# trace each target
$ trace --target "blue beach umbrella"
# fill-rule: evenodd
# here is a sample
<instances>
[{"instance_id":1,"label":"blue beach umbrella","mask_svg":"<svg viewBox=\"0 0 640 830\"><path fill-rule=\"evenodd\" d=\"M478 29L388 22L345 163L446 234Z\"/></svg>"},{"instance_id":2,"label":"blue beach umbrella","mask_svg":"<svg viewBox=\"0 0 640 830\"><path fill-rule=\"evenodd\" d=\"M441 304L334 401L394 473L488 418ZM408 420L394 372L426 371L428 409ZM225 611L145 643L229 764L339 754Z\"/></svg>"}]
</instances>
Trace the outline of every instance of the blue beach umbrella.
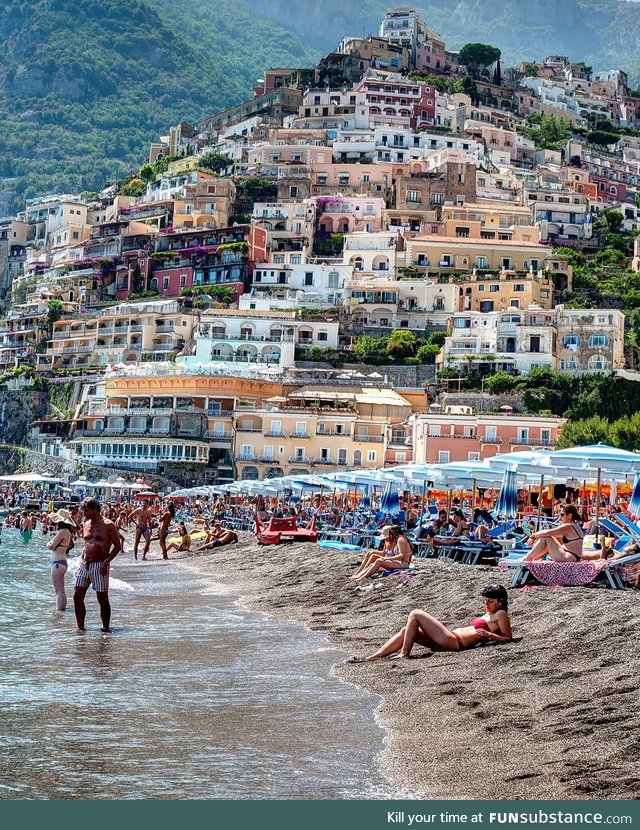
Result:
<instances>
[{"instance_id":1,"label":"blue beach umbrella","mask_svg":"<svg viewBox=\"0 0 640 830\"><path fill-rule=\"evenodd\" d=\"M636 473L632 495L628 506L628 510L637 520L640 513L640 473Z\"/></svg>"},{"instance_id":2,"label":"blue beach umbrella","mask_svg":"<svg viewBox=\"0 0 640 830\"><path fill-rule=\"evenodd\" d=\"M380 509L385 515L389 515L396 516L400 511L400 505L398 489L396 483L392 481L388 481L386 484L381 496Z\"/></svg>"},{"instance_id":3,"label":"blue beach umbrella","mask_svg":"<svg viewBox=\"0 0 640 830\"><path fill-rule=\"evenodd\" d=\"M516 474L515 470L506 470L495 509L497 516L511 519L515 519L517 515L518 501Z\"/></svg>"}]
</instances>

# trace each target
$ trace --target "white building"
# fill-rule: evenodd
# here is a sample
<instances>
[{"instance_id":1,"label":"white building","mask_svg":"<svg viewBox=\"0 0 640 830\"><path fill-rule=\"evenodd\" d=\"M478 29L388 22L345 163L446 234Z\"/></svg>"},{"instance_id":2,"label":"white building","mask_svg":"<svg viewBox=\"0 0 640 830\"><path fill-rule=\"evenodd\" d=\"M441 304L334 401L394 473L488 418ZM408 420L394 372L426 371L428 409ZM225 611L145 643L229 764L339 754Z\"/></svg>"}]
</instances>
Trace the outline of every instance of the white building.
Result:
<instances>
[{"instance_id":1,"label":"white building","mask_svg":"<svg viewBox=\"0 0 640 830\"><path fill-rule=\"evenodd\" d=\"M353 273L353 267L347 264L307 263L298 265L290 265L258 264L253 272L252 285L248 293L241 295L239 299L239 309L246 310L287 309L306 306L322 308L341 305L344 299L346 286Z\"/></svg>"},{"instance_id":2,"label":"white building","mask_svg":"<svg viewBox=\"0 0 640 830\"><path fill-rule=\"evenodd\" d=\"M336 349L338 345L338 323L329 321L303 320L293 311L211 310L204 313L194 331L195 352L181 361L187 368L194 368L199 364L217 363L244 364L265 364L287 368L294 367L296 347L306 349L314 347Z\"/></svg>"}]
</instances>

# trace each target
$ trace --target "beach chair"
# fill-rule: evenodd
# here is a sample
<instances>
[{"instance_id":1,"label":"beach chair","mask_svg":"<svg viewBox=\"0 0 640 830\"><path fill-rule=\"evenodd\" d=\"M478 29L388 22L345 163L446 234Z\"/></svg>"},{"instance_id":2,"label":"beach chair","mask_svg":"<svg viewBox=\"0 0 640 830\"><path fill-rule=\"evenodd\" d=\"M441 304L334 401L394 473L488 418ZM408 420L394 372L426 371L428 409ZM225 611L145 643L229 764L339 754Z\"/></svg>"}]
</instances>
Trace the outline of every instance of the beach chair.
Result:
<instances>
[{"instance_id":1,"label":"beach chair","mask_svg":"<svg viewBox=\"0 0 640 830\"><path fill-rule=\"evenodd\" d=\"M627 530L634 540L640 543L640 527L623 513L616 514L616 518ZM600 524L604 525L605 520L601 520Z\"/></svg>"}]
</instances>

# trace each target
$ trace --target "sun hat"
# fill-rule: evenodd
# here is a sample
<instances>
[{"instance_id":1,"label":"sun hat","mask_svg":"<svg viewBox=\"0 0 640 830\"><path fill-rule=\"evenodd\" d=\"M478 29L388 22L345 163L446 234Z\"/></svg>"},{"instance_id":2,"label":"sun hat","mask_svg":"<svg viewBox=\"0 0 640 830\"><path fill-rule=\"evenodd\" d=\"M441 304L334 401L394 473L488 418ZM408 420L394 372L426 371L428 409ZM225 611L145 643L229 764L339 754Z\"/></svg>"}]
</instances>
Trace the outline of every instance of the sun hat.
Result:
<instances>
[{"instance_id":1,"label":"sun hat","mask_svg":"<svg viewBox=\"0 0 640 830\"><path fill-rule=\"evenodd\" d=\"M73 528L77 528L77 525L69 511L65 509L61 509L54 513L50 514L49 518L53 523L57 523L61 522L68 525L72 526Z\"/></svg>"},{"instance_id":2,"label":"sun hat","mask_svg":"<svg viewBox=\"0 0 640 830\"><path fill-rule=\"evenodd\" d=\"M381 535L381 539L384 540L388 539L391 535L392 527L391 525L387 525L382 528Z\"/></svg>"}]
</instances>

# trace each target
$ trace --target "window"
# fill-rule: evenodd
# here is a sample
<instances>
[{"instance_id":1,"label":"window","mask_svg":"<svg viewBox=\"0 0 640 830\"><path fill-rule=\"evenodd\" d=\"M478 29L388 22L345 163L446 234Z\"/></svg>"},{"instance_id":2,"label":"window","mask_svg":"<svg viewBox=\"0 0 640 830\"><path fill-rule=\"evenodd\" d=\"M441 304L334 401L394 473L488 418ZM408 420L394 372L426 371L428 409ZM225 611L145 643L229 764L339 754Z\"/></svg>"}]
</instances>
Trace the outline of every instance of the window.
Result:
<instances>
[{"instance_id":1,"label":"window","mask_svg":"<svg viewBox=\"0 0 640 830\"><path fill-rule=\"evenodd\" d=\"M499 292L500 288L500 284L490 284L489 289L490 293L495 293Z\"/></svg>"},{"instance_id":2,"label":"window","mask_svg":"<svg viewBox=\"0 0 640 830\"><path fill-rule=\"evenodd\" d=\"M339 287L339 272L330 272L328 275L327 287L331 289L335 289Z\"/></svg>"},{"instance_id":3,"label":"window","mask_svg":"<svg viewBox=\"0 0 640 830\"><path fill-rule=\"evenodd\" d=\"M441 464L445 463L449 463L450 459L450 451L446 451L440 450L438 453L438 463Z\"/></svg>"},{"instance_id":4,"label":"window","mask_svg":"<svg viewBox=\"0 0 640 830\"><path fill-rule=\"evenodd\" d=\"M485 441L490 442L495 442L497 439L497 426L485 426Z\"/></svg>"},{"instance_id":5,"label":"window","mask_svg":"<svg viewBox=\"0 0 640 830\"><path fill-rule=\"evenodd\" d=\"M320 456L321 460L326 461L330 460L330 449L326 448L321 448L320 451Z\"/></svg>"},{"instance_id":6,"label":"window","mask_svg":"<svg viewBox=\"0 0 640 830\"><path fill-rule=\"evenodd\" d=\"M551 443L551 429L540 429L540 444L543 446L549 446Z\"/></svg>"},{"instance_id":7,"label":"window","mask_svg":"<svg viewBox=\"0 0 640 830\"><path fill-rule=\"evenodd\" d=\"M299 461L304 460L305 454L305 452L304 448L299 447L295 447L295 457L296 461Z\"/></svg>"},{"instance_id":8,"label":"window","mask_svg":"<svg viewBox=\"0 0 640 830\"><path fill-rule=\"evenodd\" d=\"M184 288L186 285L186 275L181 275L180 278L180 288Z\"/></svg>"},{"instance_id":9,"label":"window","mask_svg":"<svg viewBox=\"0 0 640 830\"><path fill-rule=\"evenodd\" d=\"M353 457L353 464L357 467L362 465L362 454L361 450L354 450Z\"/></svg>"},{"instance_id":10,"label":"window","mask_svg":"<svg viewBox=\"0 0 640 830\"><path fill-rule=\"evenodd\" d=\"M604 334L594 334L589 337L588 345L591 348L607 347L609 342L608 337Z\"/></svg>"},{"instance_id":11,"label":"window","mask_svg":"<svg viewBox=\"0 0 640 830\"><path fill-rule=\"evenodd\" d=\"M592 371L605 371L608 367L608 362L607 358L603 355L592 355L588 361L588 369Z\"/></svg>"},{"instance_id":12,"label":"window","mask_svg":"<svg viewBox=\"0 0 640 830\"><path fill-rule=\"evenodd\" d=\"M301 254L291 254L290 259L290 264L301 264Z\"/></svg>"},{"instance_id":13,"label":"window","mask_svg":"<svg viewBox=\"0 0 640 830\"><path fill-rule=\"evenodd\" d=\"M338 450L338 464L345 465L347 464L347 450L342 448Z\"/></svg>"},{"instance_id":14,"label":"window","mask_svg":"<svg viewBox=\"0 0 640 830\"><path fill-rule=\"evenodd\" d=\"M579 336L573 333L571 333L564 336L562 340L562 346L573 351L576 351L580 345L581 340Z\"/></svg>"},{"instance_id":15,"label":"window","mask_svg":"<svg viewBox=\"0 0 640 830\"><path fill-rule=\"evenodd\" d=\"M314 285L314 276L313 272L305 272L305 281L304 283L305 287L309 287Z\"/></svg>"},{"instance_id":16,"label":"window","mask_svg":"<svg viewBox=\"0 0 640 830\"><path fill-rule=\"evenodd\" d=\"M377 455L375 450L372 450L368 451L367 456L368 462L375 463Z\"/></svg>"},{"instance_id":17,"label":"window","mask_svg":"<svg viewBox=\"0 0 640 830\"><path fill-rule=\"evenodd\" d=\"M441 205L442 203L442 193L434 193L433 196L432 200L433 204L437 205Z\"/></svg>"},{"instance_id":18,"label":"window","mask_svg":"<svg viewBox=\"0 0 640 830\"><path fill-rule=\"evenodd\" d=\"M296 428L295 426L296 434L297 435L306 435L307 431L306 422L296 422Z\"/></svg>"},{"instance_id":19,"label":"window","mask_svg":"<svg viewBox=\"0 0 640 830\"><path fill-rule=\"evenodd\" d=\"M320 331L317 335L317 341L327 342L328 338L327 332Z\"/></svg>"},{"instance_id":20,"label":"window","mask_svg":"<svg viewBox=\"0 0 640 830\"><path fill-rule=\"evenodd\" d=\"M163 290L168 290L170 285L170 278L168 277L164 277L163 280Z\"/></svg>"},{"instance_id":21,"label":"window","mask_svg":"<svg viewBox=\"0 0 640 830\"><path fill-rule=\"evenodd\" d=\"M298 195L298 186L290 186L289 191L290 189L290 197L295 199Z\"/></svg>"},{"instance_id":22,"label":"window","mask_svg":"<svg viewBox=\"0 0 640 830\"><path fill-rule=\"evenodd\" d=\"M282 426L281 421L272 421L270 427L270 432L274 435L278 435L278 436L282 434Z\"/></svg>"},{"instance_id":23,"label":"window","mask_svg":"<svg viewBox=\"0 0 640 830\"><path fill-rule=\"evenodd\" d=\"M471 461L478 461L480 460L480 456L479 452L475 451L477 452L468 452L468 460Z\"/></svg>"}]
</instances>

